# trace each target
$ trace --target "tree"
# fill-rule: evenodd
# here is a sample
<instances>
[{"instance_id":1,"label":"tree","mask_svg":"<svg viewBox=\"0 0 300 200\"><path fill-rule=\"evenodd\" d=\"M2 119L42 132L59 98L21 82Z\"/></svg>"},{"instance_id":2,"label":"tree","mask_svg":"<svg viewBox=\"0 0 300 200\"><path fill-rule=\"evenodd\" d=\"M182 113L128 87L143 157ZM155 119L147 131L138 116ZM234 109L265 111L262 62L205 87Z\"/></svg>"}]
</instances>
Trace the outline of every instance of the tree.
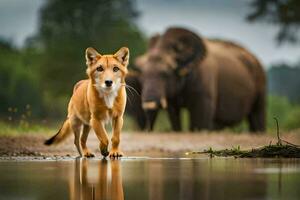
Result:
<instances>
[{"instance_id":1,"label":"tree","mask_svg":"<svg viewBox=\"0 0 300 200\"><path fill-rule=\"evenodd\" d=\"M40 69L41 79L41 83L45 89L54 95L70 95L73 86L77 81L86 77L85 72L86 68L84 54L87 47L91 46L96 48L102 53L113 53L122 46L128 46L131 51L131 58L143 52L145 48L145 39L137 27L134 22L138 15L132 0L88 0L84 1L80 0L48 0L40 12L39 29L37 34L28 41L39 45L30 45L40 47L42 50Z\"/></svg>"},{"instance_id":2,"label":"tree","mask_svg":"<svg viewBox=\"0 0 300 200\"><path fill-rule=\"evenodd\" d=\"M280 96L284 96L288 98L291 102L295 103L299 103L300 101L300 78L299 80L300 72L300 63L298 63L294 65L289 65L282 63L284 64L277 64L272 66L268 71L268 85L270 94Z\"/></svg>"},{"instance_id":3,"label":"tree","mask_svg":"<svg viewBox=\"0 0 300 200\"><path fill-rule=\"evenodd\" d=\"M6 118L12 114L16 117L19 117L28 111L35 116L41 116L43 108L39 85L35 83L37 80L35 75L31 66L27 65L23 56L23 52L14 48L9 41L3 40L1 38L0 43L0 118Z\"/></svg>"},{"instance_id":4,"label":"tree","mask_svg":"<svg viewBox=\"0 0 300 200\"><path fill-rule=\"evenodd\" d=\"M275 24L280 26L280 29L275 39L280 43L287 42L294 43L299 40L298 30L300 26L300 0L252 0L251 5L254 11L247 16L247 20L250 22L265 21L265 22Z\"/></svg>"}]
</instances>

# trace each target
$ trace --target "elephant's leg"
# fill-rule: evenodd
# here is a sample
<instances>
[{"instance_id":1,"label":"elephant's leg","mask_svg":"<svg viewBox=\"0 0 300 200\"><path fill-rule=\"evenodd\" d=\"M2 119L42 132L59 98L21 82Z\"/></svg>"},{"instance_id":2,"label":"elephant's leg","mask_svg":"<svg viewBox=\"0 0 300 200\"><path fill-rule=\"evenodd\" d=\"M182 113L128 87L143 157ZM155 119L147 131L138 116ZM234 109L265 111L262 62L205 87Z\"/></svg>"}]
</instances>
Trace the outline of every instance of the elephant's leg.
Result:
<instances>
[{"instance_id":1,"label":"elephant's leg","mask_svg":"<svg viewBox=\"0 0 300 200\"><path fill-rule=\"evenodd\" d=\"M169 104L168 107L168 114L171 124L173 131L180 131L182 130L180 116L180 107L177 105Z\"/></svg>"},{"instance_id":2,"label":"elephant's leg","mask_svg":"<svg viewBox=\"0 0 300 200\"><path fill-rule=\"evenodd\" d=\"M199 120L201 116L192 108L187 109L189 110L189 119L190 123L189 130L192 131L196 131L197 129L197 120Z\"/></svg>"},{"instance_id":3,"label":"elephant's leg","mask_svg":"<svg viewBox=\"0 0 300 200\"><path fill-rule=\"evenodd\" d=\"M134 95L132 98L132 93L129 93L128 98L128 102L126 106L126 113L132 117L136 123L139 129L144 130L146 129L147 120L145 112L142 107L141 104L141 100L138 101Z\"/></svg>"},{"instance_id":4,"label":"elephant's leg","mask_svg":"<svg viewBox=\"0 0 300 200\"><path fill-rule=\"evenodd\" d=\"M145 114L145 113L142 108L139 108L139 109L136 114L135 117L136 121L138 125L141 130L145 130L146 128L146 124L147 120Z\"/></svg>"},{"instance_id":5,"label":"elephant's leg","mask_svg":"<svg viewBox=\"0 0 300 200\"><path fill-rule=\"evenodd\" d=\"M265 96L266 95L262 94L257 97L257 98L248 117L249 124L249 128L251 132L261 132L265 131L266 125L265 119L266 115L265 106L266 102L265 101Z\"/></svg>"},{"instance_id":6,"label":"elephant's leg","mask_svg":"<svg viewBox=\"0 0 300 200\"><path fill-rule=\"evenodd\" d=\"M208 113L205 115L203 113L199 113L200 108L196 110L190 110L190 131L205 130L212 130L213 128L213 119L211 111L204 113Z\"/></svg>"},{"instance_id":7,"label":"elephant's leg","mask_svg":"<svg viewBox=\"0 0 300 200\"><path fill-rule=\"evenodd\" d=\"M222 123L218 122L214 122L213 126L213 130L215 131L219 131L225 128L226 126Z\"/></svg>"},{"instance_id":8,"label":"elephant's leg","mask_svg":"<svg viewBox=\"0 0 300 200\"><path fill-rule=\"evenodd\" d=\"M194 98L192 99L194 99L192 103L191 103L189 107L190 117L190 130L193 131L205 129L209 130L213 129L213 122L215 109L214 102L211 98L207 97L199 96Z\"/></svg>"},{"instance_id":9,"label":"elephant's leg","mask_svg":"<svg viewBox=\"0 0 300 200\"><path fill-rule=\"evenodd\" d=\"M155 122L158 114L159 109L158 111L158 109L155 109L151 110L146 110L147 122L147 131L153 131Z\"/></svg>"}]
</instances>

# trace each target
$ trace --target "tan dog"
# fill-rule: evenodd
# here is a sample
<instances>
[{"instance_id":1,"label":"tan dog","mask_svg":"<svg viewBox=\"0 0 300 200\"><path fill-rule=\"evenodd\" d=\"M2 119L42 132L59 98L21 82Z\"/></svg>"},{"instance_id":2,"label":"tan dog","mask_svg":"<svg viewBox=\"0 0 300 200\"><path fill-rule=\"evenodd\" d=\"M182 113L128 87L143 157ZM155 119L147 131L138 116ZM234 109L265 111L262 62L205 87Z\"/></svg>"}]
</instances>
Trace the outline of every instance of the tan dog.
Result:
<instances>
[{"instance_id":1,"label":"tan dog","mask_svg":"<svg viewBox=\"0 0 300 200\"><path fill-rule=\"evenodd\" d=\"M120 134L123 124L123 118L126 102L125 77L128 72L127 68L129 60L129 48L123 47L118 52L113 55L102 55L92 48L86 48L86 54L87 74L89 79L79 81L74 87L73 94L68 106L68 116L62 127L57 134L44 142L48 145L58 143L60 142L73 132L74 132L75 138L74 142L78 151L80 156L91 157L95 157L88 149L86 145L87 138L91 127L92 127L100 141L100 148L102 156L119 157L123 155L119 148L120 138ZM112 143L112 148L110 152L108 150L109 139L104 124L110 121L112 121L113 134L111 139ZM81 127L83 126L82 135L81 132Z\"/></svg>"}]
</instances>

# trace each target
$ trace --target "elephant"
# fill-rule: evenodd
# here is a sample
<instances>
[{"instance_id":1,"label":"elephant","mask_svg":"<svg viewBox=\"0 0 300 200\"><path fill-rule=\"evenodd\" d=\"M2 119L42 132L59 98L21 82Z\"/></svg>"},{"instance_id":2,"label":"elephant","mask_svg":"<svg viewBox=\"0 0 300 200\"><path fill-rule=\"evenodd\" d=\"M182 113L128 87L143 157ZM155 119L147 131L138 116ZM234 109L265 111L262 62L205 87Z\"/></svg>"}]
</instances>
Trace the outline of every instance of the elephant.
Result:
<instances>
[{"instance_id":1,"label":"elephant","mask_svg":"<svg viewBox=\"0 0 300 200\"><path fill-rule=\"evenodd\" d=\"M147 123L146 114L142 107L141 94L142 88L141 83L139 79L139 76L135 70L130 70L125 80L126 84L127 102L125 112L127 114L133 118L137 125L140 130L145 130L146 128Z\"/></svg>"},{"instance_id":2,"label":"elephant","mask_svg":"<svg viewBox=\"0 0 300 200\"><path fill-rule=\"evenodd\" d=\"M213 39L202 37L187 29L179 27L170 27L161 35L157 35L150 40L149 48L145 54L136 59L135 63L140 72L139 79L141 87L141 96L142 106L145 112L149 129L152 130L158 111L162 108L167 110L173 131L179 131L182 129L180 117L181 109L185 107L188 111L190 124L189 127L190 131L205 130L217 130L235 125L247 118L250 131L262 133L265 129L266 124L265 120L266 116L266 78L264 70L261 64L255 56L243 47L233 42L219 39Z\"/></svg>"},{"instance_id":3,"label":"elephant","mask_svg":"<svg viewBox=\"0 0 300 200\"><path fill-rule=\"evenodd\" d=\"M125 112L130 116L133 118L137 125L140 130L150 130L147 126L147 117L145 112L142 107L142 102L141 98L142 88L140 77L140 73L138 66L142 64L141 62L146 57L144 56L139 56L135 61L133 65L130 66L130 69L128 74L126 77L125 81L127 86L126 89L127 94L128 98L128 102L126 106ZM156 34L149 39L148 44L148 50L152 48L156 42L156 40L161 36L157 34ZM151 120L153 125L155 120ZM151 130L153 129L152 127Z\"/></svg>"}]
</instances>

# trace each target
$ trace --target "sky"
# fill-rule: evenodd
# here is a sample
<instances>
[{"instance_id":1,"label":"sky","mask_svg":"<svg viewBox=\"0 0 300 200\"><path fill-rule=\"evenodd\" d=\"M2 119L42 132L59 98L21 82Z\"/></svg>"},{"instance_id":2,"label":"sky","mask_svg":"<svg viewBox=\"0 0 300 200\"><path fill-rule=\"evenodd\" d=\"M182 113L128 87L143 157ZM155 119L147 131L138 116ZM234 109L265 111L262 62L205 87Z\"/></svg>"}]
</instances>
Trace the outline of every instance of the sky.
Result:
<instances>
[{"instance_id":1,"label":"sky","mask_svg":"<svg viewBox=\"0 0 300 200\"><path fill-rule=\"evenodd\" d=\"M44 1L45 0L0 0L0 37L7 39L12 40L14 44L18 46L22 46L26 38L34 34L38 27L38 12Z\"/></svg>"},{"instance_id":2,"label":"sky","mask_svg":"<svg viewBox=\"0 0 300 200\"><path fill-rule=\"evenodd\" d=\"M285 44L279 47L274 39L278 30L278 26L262 23L247 23L244 18L251 10L249 4L249 0L136 0L136 6L140 14L136 22L143 32L148 36L157 33L161 33L171 26L178 26L188 28L205 37L220 38L232 40L241 44L255 54L260 60L266 68L274 63L283 62L294 63L300 60L300 45L293 45ZM21 47L26 38L30 36L36 32L38 23L38 13L45 0L0 0L0 37L11 40L17 46Z\"/></svg>"}]
</instances>

